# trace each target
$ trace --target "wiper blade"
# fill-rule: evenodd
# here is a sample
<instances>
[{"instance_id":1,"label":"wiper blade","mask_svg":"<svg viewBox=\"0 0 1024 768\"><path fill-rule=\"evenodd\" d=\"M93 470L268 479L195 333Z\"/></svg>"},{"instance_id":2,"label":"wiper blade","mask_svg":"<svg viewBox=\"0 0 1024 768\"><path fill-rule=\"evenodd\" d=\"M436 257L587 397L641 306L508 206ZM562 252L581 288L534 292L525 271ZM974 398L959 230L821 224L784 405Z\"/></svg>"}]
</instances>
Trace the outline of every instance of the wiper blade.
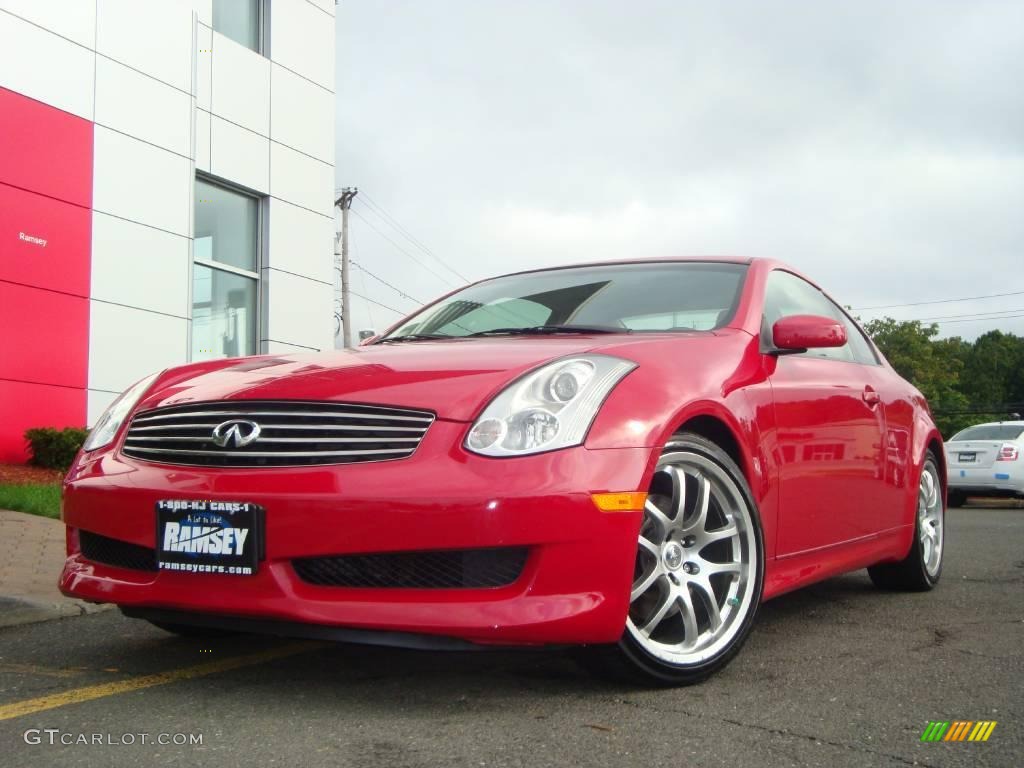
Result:
<instances>
[{"instance_id":1,"label":"wiper blade","mask_svg":"<svg viewBox=\"0 0 1024 768\"><path fill-rule=\"evenodd\" d=\"M385 337L373 343L404 342L410 342L430 340L446 339L455 338L447 334L407 334L397 336Z\"/></svg>"},{"instance_id":2,"label":"wiper blade","mask_svg":"<svg viewBox=\"0 0 1024 768\"><path fill-rule=\"evenodd\" d=\"M467 334L471 337L506 335L552 335L565 333L570 334L598 334L631 333L630 329L624 327L593 325L548 324L535 326L499 328Z\"/></svg>"}]
</instances>

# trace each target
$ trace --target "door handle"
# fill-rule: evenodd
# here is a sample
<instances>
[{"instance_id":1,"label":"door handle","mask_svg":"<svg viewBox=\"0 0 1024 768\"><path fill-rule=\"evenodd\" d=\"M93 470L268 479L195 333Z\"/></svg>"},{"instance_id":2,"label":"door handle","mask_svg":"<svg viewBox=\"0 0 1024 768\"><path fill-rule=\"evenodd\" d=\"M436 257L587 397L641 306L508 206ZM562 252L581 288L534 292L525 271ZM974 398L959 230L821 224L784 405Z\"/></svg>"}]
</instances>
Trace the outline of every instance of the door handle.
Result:
<instances>
[{"instance_id":1,"label":"door handle","mask_svg":"<svg viewBox=\"0 0 1024 768\"><path fill-rule=\"evenodd\" d=\"M870 386L866 386L862 394L862 398L867 405L872 408L876 407L881 401L881 399L877 392Z\"/></svg>"}]
</instances>

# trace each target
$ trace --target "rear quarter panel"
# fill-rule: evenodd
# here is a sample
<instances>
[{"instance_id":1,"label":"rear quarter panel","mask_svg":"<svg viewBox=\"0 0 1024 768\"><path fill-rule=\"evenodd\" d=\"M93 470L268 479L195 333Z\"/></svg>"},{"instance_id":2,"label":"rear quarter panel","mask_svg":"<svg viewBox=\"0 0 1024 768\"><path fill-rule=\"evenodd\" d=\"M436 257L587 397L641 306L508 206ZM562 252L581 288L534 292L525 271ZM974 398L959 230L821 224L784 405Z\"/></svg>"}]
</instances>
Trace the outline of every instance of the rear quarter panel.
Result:
<instances>
[{"instance_id":1,"label":"rear quarter panel","mask_svg":"<svg viewBox=\"0 0 1024 768\"><path fill-rule=\"evenodd\" d=\"M919 391L886 365L883 372L888 376L888 385L883 393L886 419L886 445L885 482L895 489L901 502L894 525L901 527L901 557L906 555L913 541L921 473L930 448L938 466L944 495L947 487L947 469L942 437L933 420L927 401Z\"/></svg>"}]
</instances>

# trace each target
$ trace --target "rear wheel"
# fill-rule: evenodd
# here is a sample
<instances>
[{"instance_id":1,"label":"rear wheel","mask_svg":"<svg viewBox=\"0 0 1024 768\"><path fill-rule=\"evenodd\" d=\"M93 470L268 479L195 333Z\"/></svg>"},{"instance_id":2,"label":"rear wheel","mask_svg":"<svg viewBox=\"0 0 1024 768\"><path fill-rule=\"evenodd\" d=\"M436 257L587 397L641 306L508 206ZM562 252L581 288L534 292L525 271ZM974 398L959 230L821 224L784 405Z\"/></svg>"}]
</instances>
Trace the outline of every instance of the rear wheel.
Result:
<instances>
[{"instance_id":1,"label":"rear wheel","mask_svg":"<svg viewBox=\"0 0 1024 768\"><path fill-rule=\"evenodd\" d=\"M661 685L684 685L699 682L727 664L738 652L749 633L761 596L764 568L762 535L757 510L742 472L723 450L701 436L683 433L669 442L658 461L640 530L626 628L619 645L605 649L602 670Z\"/></svg>"},{"instance_id":2,"label":"rear wheel","mask_svg":"<svg viewBox=\"0 0 1024 768\"><path fill-rule=\"evenodd\" d=\"M907 557L896 563L889 563L868 567L868 573L873 583L879 588L894 590L925 591L932 589L938 581L941 574L944 545L944 507L941 481L936 460L933 453L929 451L920 475L914 540Z\"/></svg>"}]
</instances>

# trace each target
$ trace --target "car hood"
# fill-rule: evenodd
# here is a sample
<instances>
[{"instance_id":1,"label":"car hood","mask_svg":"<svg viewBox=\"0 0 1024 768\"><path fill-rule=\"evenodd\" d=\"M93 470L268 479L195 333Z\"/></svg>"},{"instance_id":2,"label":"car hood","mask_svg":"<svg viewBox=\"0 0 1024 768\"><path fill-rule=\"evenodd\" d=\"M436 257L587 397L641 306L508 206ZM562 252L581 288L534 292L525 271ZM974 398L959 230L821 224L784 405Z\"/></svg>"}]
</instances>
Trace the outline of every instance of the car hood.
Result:
<instances>
[{"instance_id":1,"label":"car hood","mask_svg":"<svg viewBox=\"0 0 1024 768\"><path fill-rule=\"evenodd\" d=\"M262 356L194 364L171 370L162 375L140 404L140 409L206 401L287 399L333 401L407 407L434 411L439 418L470 422L496 393L522 373L552 360L589 351L602 351L628 358L631 346L646 343L664 335L639 337L617 334L597 336L563 336L483 338L432 342L428 341L375 345L326 353Z\"/></svg>"}]
</instances>

